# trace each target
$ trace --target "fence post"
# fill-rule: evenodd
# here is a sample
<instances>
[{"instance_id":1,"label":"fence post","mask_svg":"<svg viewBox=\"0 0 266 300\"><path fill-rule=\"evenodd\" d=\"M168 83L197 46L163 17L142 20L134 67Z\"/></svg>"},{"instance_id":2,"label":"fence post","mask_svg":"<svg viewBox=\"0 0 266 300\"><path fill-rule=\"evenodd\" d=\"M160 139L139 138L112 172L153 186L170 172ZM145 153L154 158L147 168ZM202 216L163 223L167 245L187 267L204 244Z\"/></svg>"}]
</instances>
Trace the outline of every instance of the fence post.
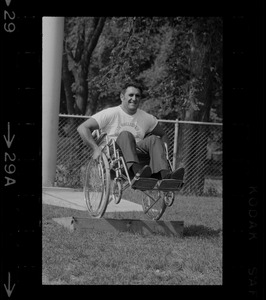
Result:
<instances>
[{"instance_id":1,"label":"fence post","mask_svg":"<svg viewBox=\"0 0 266 300\"><path fill-rule=\"evenodd\" d=\"M178 135L178 119L176 119L175 126L174 141L173 156L173 168L175 171L176 167L176 161L177 151Z\"/></svg>"}]
</instances>

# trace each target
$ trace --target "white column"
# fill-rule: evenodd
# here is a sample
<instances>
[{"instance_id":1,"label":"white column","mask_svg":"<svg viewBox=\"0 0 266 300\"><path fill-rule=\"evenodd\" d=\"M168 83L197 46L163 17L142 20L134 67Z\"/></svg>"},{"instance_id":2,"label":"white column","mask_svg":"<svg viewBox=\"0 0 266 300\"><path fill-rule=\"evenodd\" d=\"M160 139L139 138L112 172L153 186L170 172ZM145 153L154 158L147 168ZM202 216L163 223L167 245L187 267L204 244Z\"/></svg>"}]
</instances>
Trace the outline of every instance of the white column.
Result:
<instances>
[{"instance_id":1,"label":"white column","mask_svg":"<svg viewBox=\"0 0 266 300\"><path fill-rule=\"evenodd\" d=\"M42 77L42 186L53 186L54 184L56 166L58 131L58 119L60 103L61 72L62 64L63 43L64 29L64 17L44 17L42 22L43 26L43 44Z\"/></svg>"}]
</instances>

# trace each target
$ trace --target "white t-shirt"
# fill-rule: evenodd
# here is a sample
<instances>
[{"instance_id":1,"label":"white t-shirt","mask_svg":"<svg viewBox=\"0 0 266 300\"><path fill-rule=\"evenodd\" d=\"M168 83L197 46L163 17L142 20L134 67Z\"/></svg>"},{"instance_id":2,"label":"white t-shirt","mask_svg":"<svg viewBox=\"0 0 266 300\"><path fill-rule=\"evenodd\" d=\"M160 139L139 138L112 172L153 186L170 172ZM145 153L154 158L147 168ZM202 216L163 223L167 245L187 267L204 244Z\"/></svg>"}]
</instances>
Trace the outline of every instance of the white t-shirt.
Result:
<instances>
[{"instance_id":1,"label":"white t-shirt","mask_svg":"<svg viewBox=\"0 0 266 300\"><path fill-rule=\"evenodd\" d=\"M97 113L91 116L93 118L97 121L100 129L104 132L111 138L116 140L119 134L123 131L127 131L131 132L134 136L137 142L143 139L146 134L150 132L155 128L159 121L152 115L140 109L139 108L134 115L130 115L123 111L120 106L113 107L108 108Z\"/></svg>"}]
</instances>

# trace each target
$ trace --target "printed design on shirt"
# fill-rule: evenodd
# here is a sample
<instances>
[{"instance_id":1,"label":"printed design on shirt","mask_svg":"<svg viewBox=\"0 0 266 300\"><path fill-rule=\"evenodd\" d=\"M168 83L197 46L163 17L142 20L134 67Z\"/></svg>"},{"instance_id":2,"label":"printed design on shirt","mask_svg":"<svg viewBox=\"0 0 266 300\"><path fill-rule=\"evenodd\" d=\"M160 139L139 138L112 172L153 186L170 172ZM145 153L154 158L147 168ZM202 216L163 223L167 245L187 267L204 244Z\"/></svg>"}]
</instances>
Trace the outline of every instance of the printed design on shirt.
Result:
<instances>
[{"instance_id":1,"label":"printed design on shirt","mask_svg":"<svg viewBox=\"0 0 266 300\"><path fill-rule=\"evenodd\" d=\"M117 136L123 131L128 131L132 133L136 139L141 139L143 138L143 134L141 129L136 123L132 122L121 122L121 118L119 114L118 117L118 124L115 130L115 131L114 135Z\"/></svg>"},{"instance_id":2,"label":"printed design on shirt","mask_svg":"<svg viewBox=\"0 0 266 300\"><path fill-rule=\"evenodd\" d=\"M125 122L118 125L115 131L115 135L117 136L123 131L128 131L132 133L136 139L142 139L142 132L140 128L134 123L130 122Z\"/></svg>"}]
</instances>

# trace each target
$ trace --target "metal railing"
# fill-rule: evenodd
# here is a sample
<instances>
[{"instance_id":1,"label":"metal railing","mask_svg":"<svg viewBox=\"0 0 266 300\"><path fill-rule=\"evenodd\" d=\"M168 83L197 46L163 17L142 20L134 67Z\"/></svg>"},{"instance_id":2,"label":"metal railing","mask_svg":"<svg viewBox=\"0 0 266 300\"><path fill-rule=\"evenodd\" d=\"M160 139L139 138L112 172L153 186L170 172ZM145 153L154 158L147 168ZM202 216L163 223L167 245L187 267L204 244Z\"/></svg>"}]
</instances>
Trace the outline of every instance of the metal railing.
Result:
<instances>
[{"instance_id":1,"label":"metal railing","mask_svg":"<svg viewBox=\"0 0 266 300\"><path fill-rule=\"evenodd\" d=\"M167 134L170 141L169 149L169 156L174 167L185 166L185 183L181 193L187 195L222 196L222 147L223 143L222 130L222 123L209 123L193 122L173 120L158 120ZM59 126L57 152L57 160L55 185L65 187L82 188L83 186L85 167L90 157L90 149L84 144L77 131L77 127L89 117L87 116L65 115L59 114Z\"/></svg>"}]
</instances>

